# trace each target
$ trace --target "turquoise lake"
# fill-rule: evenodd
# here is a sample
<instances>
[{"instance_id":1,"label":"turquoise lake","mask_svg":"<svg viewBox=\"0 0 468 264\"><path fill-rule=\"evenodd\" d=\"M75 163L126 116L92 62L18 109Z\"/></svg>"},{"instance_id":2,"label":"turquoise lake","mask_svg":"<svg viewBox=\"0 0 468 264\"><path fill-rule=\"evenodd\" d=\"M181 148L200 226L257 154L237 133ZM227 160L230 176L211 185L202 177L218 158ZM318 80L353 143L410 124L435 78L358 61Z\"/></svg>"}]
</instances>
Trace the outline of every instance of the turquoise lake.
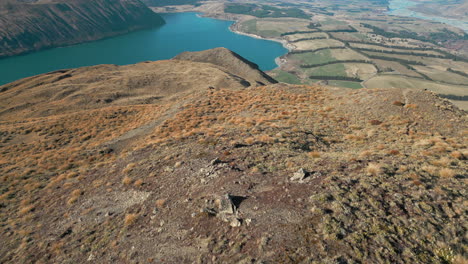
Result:
<instances>
[{"instance_id":1,"label":"turquoise lake","mask_svg":"<svg viewBox=\"0 0 468 264\"><path fill-rule=\"evenodd\" d=\"M201 17L194 13L161 14L167 23L162 27L139 31L107 39L60 48L55 48L23 55L0 59L0 85L22 78L56 70L101 64L113 64L122 65L131 64L143 61L169 59L184 51L198 51L218 47L224 47L232 50L249 60L257 64L263 70L270 70L277 67L274 59L288 52L280 43L271 41L253 38L231 32L228 27L234 22Z\"/></svg>"}]
</instances>

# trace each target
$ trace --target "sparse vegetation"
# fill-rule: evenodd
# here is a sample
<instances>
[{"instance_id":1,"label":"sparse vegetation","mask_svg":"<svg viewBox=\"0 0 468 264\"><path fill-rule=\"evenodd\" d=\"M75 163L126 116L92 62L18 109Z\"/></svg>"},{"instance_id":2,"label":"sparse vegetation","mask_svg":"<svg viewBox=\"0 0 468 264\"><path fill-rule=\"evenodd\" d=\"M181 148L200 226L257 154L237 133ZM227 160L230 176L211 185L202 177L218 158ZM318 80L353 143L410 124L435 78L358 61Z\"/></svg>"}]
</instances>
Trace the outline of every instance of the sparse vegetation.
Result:
<instances>
[{"instance_id":1,"label":"sparse vegetation","mask_svg":"<svg viewBox=\"0 0 468 264\"><path fill-rule=\"evenodd\" d=\"M96 106L91 102L92 109L67 103L65 111L40 112L26 108L15 114L0 114L4 119L0 123L0 233L0 261L27 263L35 261L60 263L66 260L75 262L98 261L146 262L150 259L172 262L197 259L224 263L253 259L281 263L322 261L373 262L436 263L449 259L455 262L467 253L463 243L466 200L463 172L467 170L466 122L463 112L429 92L407 89L345 89L281 83L247 89L242 86L223 87L229 78L206 64L194 63L193 69L204 70L222 83L208 88L205 82L192 90L170 91L160 99L143 104L130 98ZM101 76L113 76L115 87L99 86L100 92L110 89L133 90L126 87L130 83L148 83L149 70L131 78L118 72L114 66L106 66L90 78L87 72L75 73L82 86ZM158 83L139 87L137 97L154 96ZM235 221L224 221L223 217L231 217L226 211L236 209ZM184 61L168 66L167 71L173 74ZM51 83L62 88L65 80ZM43 92L46 84L38 84L38 88ZM236 207L222 208L225 202ZM193 86L197 78L191 78L189 82ZM290 179L297 174L301 180ZM271 226L277 227L273 235Z\"/></svg>"}]
</instances>

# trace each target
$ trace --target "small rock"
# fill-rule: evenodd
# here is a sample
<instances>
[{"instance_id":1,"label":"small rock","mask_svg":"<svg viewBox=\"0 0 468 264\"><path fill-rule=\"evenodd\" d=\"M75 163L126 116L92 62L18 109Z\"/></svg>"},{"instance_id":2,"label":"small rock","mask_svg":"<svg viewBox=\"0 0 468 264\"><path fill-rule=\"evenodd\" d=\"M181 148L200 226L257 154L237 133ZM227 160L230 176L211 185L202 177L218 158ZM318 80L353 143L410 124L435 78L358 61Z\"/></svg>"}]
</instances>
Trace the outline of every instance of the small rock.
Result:
<instances>
[{"instance_id":1,"label":"small rock","mask_svg":"<svg viewBox=\"0 0 468 264\"><path fill-rule=\"evenodd\" d=\"M237 218L233 218L230 223L230 226L233 227L240 227L241 225L241 221Z\"/></svg>"},{"instance_id":2,"label":"small rock","mask_svg":"<svg viewBox=\"0 0 468 264\"><path fill-rule=\"evenodd\" d=\"M217 204L219 211L219 213L224 214L233 214L233 215L237 214L237 209L232 199L232 196L229 194L227 194L220 198L215 201L216 205Z\"/></svg>"},{"instance_id":3,"label":"small rock","mask_svg":"<svg viewBox=\"0 0 468 264\"><path fill-rule=\"evenodd\" d=\"M292 181L297 181L301 182L306 178L307 174L307 172L302 168L300 168L297 172L296 171L290 179Z\"/></svg>"}]
</instances>

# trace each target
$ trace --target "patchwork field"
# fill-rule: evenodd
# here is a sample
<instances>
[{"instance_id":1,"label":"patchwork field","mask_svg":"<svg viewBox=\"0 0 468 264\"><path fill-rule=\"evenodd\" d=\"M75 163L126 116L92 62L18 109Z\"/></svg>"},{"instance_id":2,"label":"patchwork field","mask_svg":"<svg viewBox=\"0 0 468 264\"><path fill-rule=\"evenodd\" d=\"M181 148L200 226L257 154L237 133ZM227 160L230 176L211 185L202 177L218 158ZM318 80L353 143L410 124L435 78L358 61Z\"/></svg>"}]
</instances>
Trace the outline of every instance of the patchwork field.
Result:
<instances>
[{"instance_id":1,"label":"patchwork field","mask_svg":"<svg viewBox=\"0 0 468 264\"><path fill-rule=\"evenodd\" d=\"M314 50L322 48L335 47L342 47L346 46L341 42L333 39L323 39L319 40L309 40L297 42L294 43L294 46L296 46L296 50Z\"/></svg>"},{"instance_id":2,"label":"patchwork field","mask_svg":"<svg viewBox=\"0 0 468 264\"><path fill-rule=\"evenodd\" d=\"M309 25L310 21L304 19L286 18L266 18L262 19L254 19L246 21L240 23L240 28L245 29L247 33L255 34L264 37L280 37L284 33L298 31L310 31L312 30L306 27Z\"/></svg>"},{"instance_id":3,"label":"patchwork field","mask_svg":"<svg viewBox=\"0 0 468 264\"><path fill-rule=\"evenodd\" d=\"M346 68L344 64L342 63L335 63L337 64L332 64L314 68L304 69L304 73L308 75L309 76L331 76L329 77L336 76L340 76L344 77L347 76L346 72Z\"/></svg>"},{"instance_id":4,"label":"patchwork field","mask_svg":"<svg viewBox=\"0 0 468 264\"><path fill-rule=\"evenodd\" d=\"M366 2L366 7L358 7L357 3L363 1L351 1L337 0L332 2L292 3L271 4L281 8L293 7L301 9L308 14L312 14L310 19L290 18L261 18L251 19L240 23L241 31L288 42L292 52L284 56L280 68L270 72L279 81L296 84L301 83L307 84L318 83L350 88L360 88L364 87L375 88L395 87L410 88L425 88L457 101L457 105L464 106L464 98L468 93L468 62L463 54L468 49L464 48L463 34L460 30L443 24L412 18L385 15L387 4L373 1ZM452 53L451 48L458 49L459 53Z\"/></svg>"},{"instance_id":5,"label":"patchwork field","mask_svg":"<svg viewBox=\"0 0 468 264\"><path fill-rule=\"evenodd\" d=\"M372 60L382 71L387 72L391 72L393 71L402 75L410 76L415 77L420 77L422 76L415 71L410 69L409 69L405 66L397 62L393 61L374 59Z\"/></svg>"},{"instance_id":6,"label":"patchwork field","mask_svg":"<svg viewBox=\"0 0 468 264\"><path fill-rule=\"evenodd\" d=\"M276 69L267 73L271 74L270 75L278 81L286 83L295 84L301 84L303 83L300 78L296 75L290 73L279 69Z\"/></svg>"},{"instance_id":7,"label":"patchwork field","mask_svg":"<svg viewBox=\"0 0 468 264\"><path fill-rule=\"evenodd\" d=\"M439 69L436 67L432 67L420 66L418 65L413 67L419 72L427 76L433 80L435 81L448 82L458 84L463 84L468 85L468 78L458 74L446 71L446 69Z\"/></svg>"},{"instance_id":8,"label":"patchwork field","mask_svg":"<svg viewBox=\"0 0 468 264\"><path fill-rule=\"evenodd\" d=\"M396 59L408 61L413 61L417 63L422 63L428 66L442 66L447 68L451 68L463 72L467 72L468 66L468 62L458 61L454 61L450 59L435 58L429 57L409 55L405 55L389 54L377 52L364 51L363 54L368 54L372 56L386 57L390 60L392 59Z\"/></svg>"},{"instance_id":9,"label":"patchwork field","mask_svg":"<svg viewBox=\"0 0 468 264\"><path fill-rule=\"evenodd\" d=\"M433 55L438 56L443 56L443 54L436 51L428 50L411 50L394 48L375 45L364 43L350 43L350 46L355 48L362 49L368 49L378 51L398 52L399 53L417 53Z\"/></svg>"},{"instance_id":10,"label":"patchwork field","mask_svg":"<svg viewBox=\"0 0 468 264\"><path fill-rule=\"evenodd\" d=\"M361 33L353 32L331 32L333 33L328 33L334 38L345 41L367 41L368 39L368 38L365 34Z\"/></svg>"},{"instance_id":11,"label":"patchwork field","mask_svg":"<svg viewBox=\"0 0 468 264\"><path fill-rule=\"evenodd\" d=\"M357 52L346 48L341 49L327 49L321 50L314 52L308 52L296 54L292 54L288 55L288 59L289 58L296 61L301 62L301 64L320 64L340 60L338 61L345 60L367 60L367 58Z\"/></svg>"},{"instance_id":12,"label":"patchwork field","mask_svg":"<svg viewBox=\"0 0 468 264\"><path fill-rule=\"evenodd\" d=\"M364 80L369 78L377 73L377 69L374 65L370 64L360 63L347 63L343 64L345 65L346 76L351 77L355 77Z\"/></svg>"},{"instance_id":13,"label":"patchwork field","mask_svg":"<svg viewBox=\"0 0 468 264\"><path fill-rule=\"evenodd\" d=\"M426 89L432 91L439 94L448 94L462 96L466 95L468 92L468 86L464 85L453 85L437 83L421 79L407 77L395 75L379 75L368 80L363 83L368 88L403 88Z\"/></svg>"},{"instance_id":14,"label":"patchwork field","mask_svg":"<svg viewBox=\"0 0 468 264\"><path fill-rule=\"evenodd\" d=\"M328 38L328 36L326 33L322 32L317 32L315 33L301 33L292 35L288 35L284 36L285 39L293 42L301 39L314 38Z\"/></svg>"},{"instance_id":15,"label":"patchwork field","mask_svg":"<svg viewBox=\"0 0 468 264\"><path fill-rule=\"evenodd\" d=\"M331 55L337 60L367 60L367 57L353 50L347 48L345 49L333 49L329 51L331 51Z\"/></svg>"},{"instance_id":16,"label":"patchwork field","mask_svg":"<svg viewBox=\"0 0 468 264\"><path fill-rule=\"evenodd\" d=\"M326 50L322 50L315 52L309 52L297 54L291 54L287 57L291 59L298 62L298 64L320 64L329 62L334 61L336 60L334 56L332 54L332 50L328 49L324 49Z\"/></svg>"}]
</instances>

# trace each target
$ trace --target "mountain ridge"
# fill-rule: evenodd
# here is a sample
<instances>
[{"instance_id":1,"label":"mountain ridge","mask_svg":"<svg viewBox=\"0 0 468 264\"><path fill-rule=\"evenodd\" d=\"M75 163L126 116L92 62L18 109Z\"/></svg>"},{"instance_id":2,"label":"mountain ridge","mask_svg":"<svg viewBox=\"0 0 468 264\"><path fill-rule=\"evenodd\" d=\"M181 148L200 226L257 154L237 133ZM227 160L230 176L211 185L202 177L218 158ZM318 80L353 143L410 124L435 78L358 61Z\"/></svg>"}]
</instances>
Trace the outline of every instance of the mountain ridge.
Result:
<instances>
[{"instance_id":1,"label":"mountain ridge","mask_svg":"<svg viewBox=\"0 0 468 264\"><path fill-rule=\"evenodd\" d=\"M291 263L320 261L325 263L378 262L413 263L464 263L466 252L463 241L466 230L466 170L468 124L466 113L444 99L422 89L354 89L274 83L263 86L243 86L247 77L262 74L251 69L241 74L228 73L228 67L208 63L174 59L126 66L105 65L60 71L28 78L0 87L0 216L0 262L82 262L257 263ZM204 51L205 61L220 51ZM23 102L8 112L11 102ZM117 92L122 93L109 101L104 100ZM243 66L243 59L230 64Z\"/></svg>"}]
</instances>

